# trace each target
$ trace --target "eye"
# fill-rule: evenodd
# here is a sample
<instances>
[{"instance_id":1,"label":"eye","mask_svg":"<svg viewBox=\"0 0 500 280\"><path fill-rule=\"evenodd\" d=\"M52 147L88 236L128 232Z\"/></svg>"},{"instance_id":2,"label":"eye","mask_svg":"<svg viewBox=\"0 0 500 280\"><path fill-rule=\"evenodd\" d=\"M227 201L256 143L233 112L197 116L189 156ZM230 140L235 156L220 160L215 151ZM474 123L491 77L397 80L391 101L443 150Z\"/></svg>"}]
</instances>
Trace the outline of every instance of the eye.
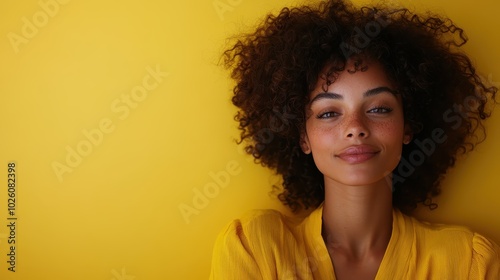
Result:
<instances>
[{"instance_id":1,"label":"eye","mask_svg":"<svg viewBox=\"0 0 500 280\"><path fill-rule=\"evenodd\" d=\"M389 113L393 111L393 109L386 107L377 107L372 109L371 108L368 112L370 113L383 114Z\"/></svg>"},{"instance_id":2,"label":"eye","mask_svg":"<svg viewBox=\"0 0 500 280\"><path fill-rule=\"evenodd\" d=\"M340 115L339 113L331 111L323 113L322 113L317 116L318 119L326 119L336 117Z\"/></svg>"}]
</instances>

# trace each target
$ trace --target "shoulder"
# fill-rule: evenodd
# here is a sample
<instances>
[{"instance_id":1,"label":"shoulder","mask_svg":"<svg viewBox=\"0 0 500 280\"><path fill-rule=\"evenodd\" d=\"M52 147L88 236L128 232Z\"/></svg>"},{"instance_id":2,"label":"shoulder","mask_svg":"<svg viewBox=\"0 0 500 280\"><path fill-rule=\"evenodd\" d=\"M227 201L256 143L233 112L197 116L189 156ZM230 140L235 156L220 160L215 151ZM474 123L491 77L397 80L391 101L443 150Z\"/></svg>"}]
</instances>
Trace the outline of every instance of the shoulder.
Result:
<instances>
[{"instance_id":1,"label":"shoulder","mask_svg":"<svg viewBox=\"0 0 500 280\"><path fill-rule=\"evenodd\" d=\"M433 223L422 221L413 217L405 216L405 218L411 222L416 235L417 240L420 239L428 239L427 242L434 240L437 242L453 243L458 241L462 244L472 246L472 241L475 234L472 230L467 227L456 225L443 224L437 223Z\"/></svg>"},{"instance_id":2,"label":"shoulder","mask_svg":"<svg viewBox=\"0 0 500 280\"><path fill-rule=\"evenodd\" d=\"M414 233L414 247L421 253L422 261L426 263L439 262L448 264L459 269L465 269L470 276L469 279L500 279L500 247L492 240L464 226L450 225L423 222L412 217L405 216L405 220L411 223Z\"/></svg>"},{"instance_id":3,"label":"shoulder","mask_svg":"<svg viewBox=\"0 0 500 280\"><path fill-rule=\"evenodd\" d=\"M489 239L479 234L475 233L472 240L473 254L471 266L471 270L470 275L478 278L476 279L482 279L479 277L483 277L483 279L500 279L500 247L496 243Z\"/></svg>"},{"instance_id":4,"label":"shoulder","mask_svg":"<svg viewBox=\"0 0 500 280\"><path fill-rule=\"evenodd\" d=\"M472 257L474 233L468 227L441 224L425 222L413 217L405 215L400 212L396 212L395 219L395 223L396 229L392 230L399 242L405 244L408 249L412 248L412 255L415 260L421 263L423 262L427 264L443 261L457 264L461 263L465 264Z\"/></svg>"},{"instance_id":5,"label":"shoulder","mask_svg":"<svg viewBox=\"0 0 500 280\"><path fill-rule=\"evenodd\" d=\"M275 210L254 210L233 221L226 226L219 235L215 243L212 258L212 266L211 279L261 279L277 273L279 264L277 254L283 254L288 255L286 249L290 247L293 243L294 229L294 223L292 219Z\"/></svg>"},{"instance_id":6,"label":"shoulder","mask_svg":"<svg viewBox=\"0 0 500 280\"><path fill-rule=\"evenodd\" d=\"M487 247L494 249L498 249L498 246L491 240L465 226L445 224L425 222L415 218L403 215L405 220L410 222L415 233L415 239L418 241L424 241L428 244L435 243L440 244L441 246L449 244L450 246L468 248L471 250L478 250L480 251Z\"/></svg>"},{"instance_id":7,"label":"shoulder","mask_svg":"<svg viewBox=\"0 0 500 280\"><path fill-rule=\"evenodd\" d=\"M276 238L280 238L285 233L291 231L296 223L295 219L288 217L276 210L268 209L264 210L253 210L234 220L226 226L226 227L220 234L218 239L236 239L243 240L250 243L257 242L263 239L265 239L269 241Z\"/></svg>"}]
</instances>

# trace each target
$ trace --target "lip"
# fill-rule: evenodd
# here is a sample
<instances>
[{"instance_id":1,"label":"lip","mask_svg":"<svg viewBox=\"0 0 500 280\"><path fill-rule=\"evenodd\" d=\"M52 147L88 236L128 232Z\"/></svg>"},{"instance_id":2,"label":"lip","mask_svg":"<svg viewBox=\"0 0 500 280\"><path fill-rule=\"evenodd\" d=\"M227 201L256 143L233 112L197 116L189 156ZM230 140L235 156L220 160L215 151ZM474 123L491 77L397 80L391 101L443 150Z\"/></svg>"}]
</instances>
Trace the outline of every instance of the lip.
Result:
<instances>
[{"instance_id":1,"label":"lip","mask_svg":"<svg viewBox=\"0 0 500 280\"><path fill-rule=\"evenodd\" d=\"M355 146L350 146L342 150L337 154L335 156L351 164L355 164L364 162L372 158L377 155L381 151L370 145L353 145Z\"/></svg>"}]
</instances>

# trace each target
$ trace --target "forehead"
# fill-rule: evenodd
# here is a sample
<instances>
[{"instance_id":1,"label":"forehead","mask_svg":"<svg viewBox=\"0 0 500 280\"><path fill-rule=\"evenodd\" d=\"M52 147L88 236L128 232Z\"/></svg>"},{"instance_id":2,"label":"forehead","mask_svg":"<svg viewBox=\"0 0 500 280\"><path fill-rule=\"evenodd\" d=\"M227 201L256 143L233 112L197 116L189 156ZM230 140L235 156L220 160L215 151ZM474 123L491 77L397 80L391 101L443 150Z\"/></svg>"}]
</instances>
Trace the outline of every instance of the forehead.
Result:
<instances>
[{"instance_id":1,"label":"forehead","mask_svg":"<svg viewBox=\"0 0 500 280\"><path fill-rule=\"evenodd\" d=\"M320 93L329 92L334 92L340 94L352 94L365 92L370 89L383 86L394 89L394 84L392 83L382 65L378 62L370 60L364 61L362 65L355 66L355 61L349 60L346 64L344 70L338 73L331 74L331 65L326 65L321 72L314 88L310 95L310 100Z\"/></svg>"}]
</instances>

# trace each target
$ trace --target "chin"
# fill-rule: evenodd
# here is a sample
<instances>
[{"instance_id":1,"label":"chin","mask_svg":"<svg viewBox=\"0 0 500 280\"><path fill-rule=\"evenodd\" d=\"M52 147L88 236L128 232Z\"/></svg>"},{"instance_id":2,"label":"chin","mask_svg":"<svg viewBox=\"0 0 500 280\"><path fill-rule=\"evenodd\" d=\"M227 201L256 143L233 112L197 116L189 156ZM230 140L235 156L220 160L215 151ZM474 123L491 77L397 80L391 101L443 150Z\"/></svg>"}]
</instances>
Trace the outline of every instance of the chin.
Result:
<instances>
[{"instance_id":1,"label":"chin","mask_svg":"<svg viewBox=\"0 0 500 280\"><path fill-rule=\"evenodd\" d=\"M347 186L362 186L379 185L383 185L392 186L392 182L389 176L380 176L380 174L376 174L379 176L369 176L365 173L360 175L352 174L349 176L342 176L342 178L335 176L330 177L330 180L337 182L339 184Z\"/></svg>"},{"instance_id":2,"label":"chin","mask_svg":"<svg viewBox=\"0 0 500 280\"><path fill-rule=\"evenodd\" d=\"M342 184L342 185L355 187L364 186L368 186L380 184L380 181L366 180L347 180L349 181L338 182Z\"/></svg>"}]
</instances>

